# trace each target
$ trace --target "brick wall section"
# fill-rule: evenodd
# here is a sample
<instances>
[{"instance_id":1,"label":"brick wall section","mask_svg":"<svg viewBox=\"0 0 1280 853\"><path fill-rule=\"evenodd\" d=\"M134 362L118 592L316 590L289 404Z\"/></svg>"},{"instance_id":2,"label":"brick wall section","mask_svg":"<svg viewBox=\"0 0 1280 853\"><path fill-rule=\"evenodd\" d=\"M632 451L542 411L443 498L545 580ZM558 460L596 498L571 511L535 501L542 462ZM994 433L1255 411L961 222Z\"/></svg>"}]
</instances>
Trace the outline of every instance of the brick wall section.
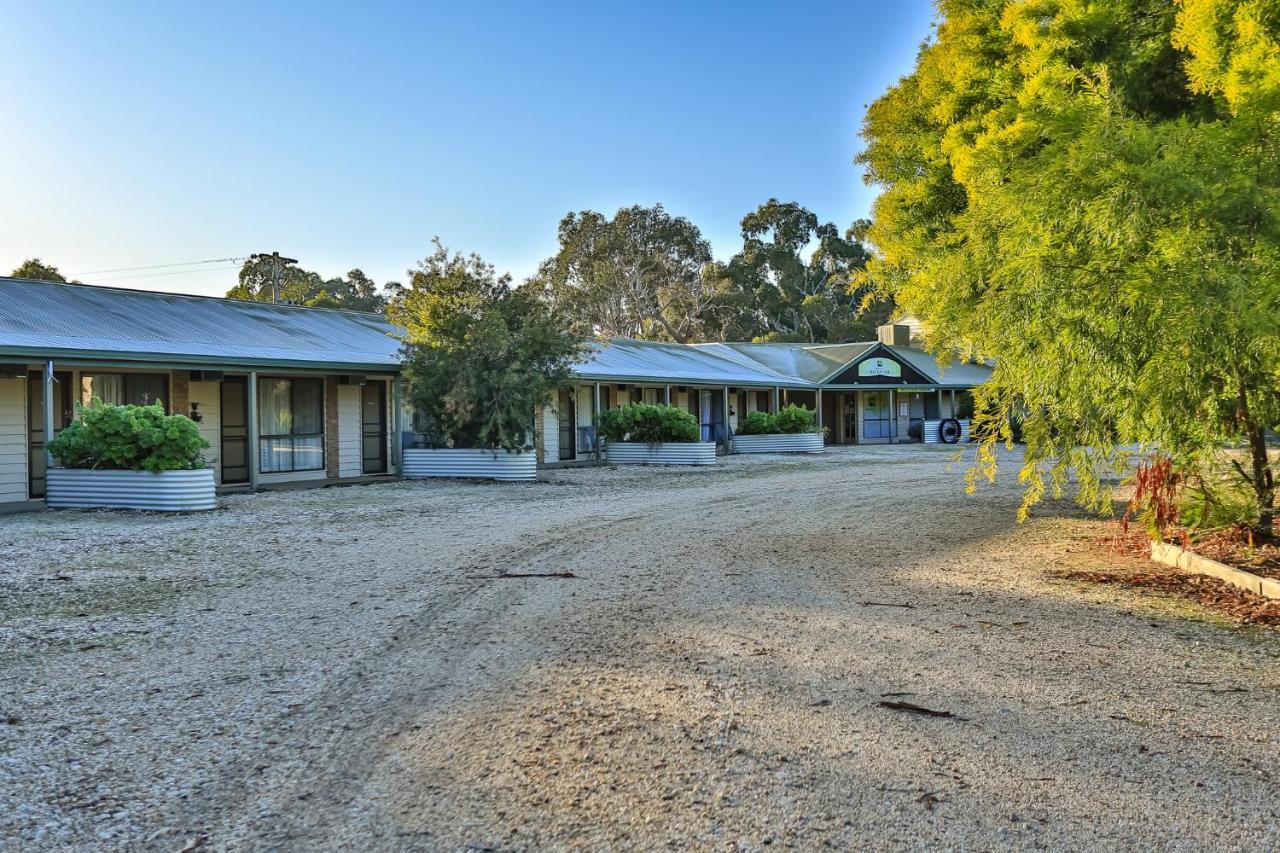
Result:
<instances>
[{"instance_id":1,"label":"brick wall section","mask_svg":"<svg viewBox=\"0 0 1280 853\"><path fill-rule=\"evenodd\" d=\"M171 414L190 415L190 398L189 391L190 375L189 371L173 370L171 377Z\"/></svg>"},{"instance_id":2,"label":"brick wall section","mask_svg":"<svg viewBox=\"0 0 1280 853\"><path fill-rule=\"evenodd\" d=\"M325 376L325 400L324 404L325 416L325 444L326 476L331 479L338 479L339 473L338 380L336 376Z\"/></svg>"}]
</instances>

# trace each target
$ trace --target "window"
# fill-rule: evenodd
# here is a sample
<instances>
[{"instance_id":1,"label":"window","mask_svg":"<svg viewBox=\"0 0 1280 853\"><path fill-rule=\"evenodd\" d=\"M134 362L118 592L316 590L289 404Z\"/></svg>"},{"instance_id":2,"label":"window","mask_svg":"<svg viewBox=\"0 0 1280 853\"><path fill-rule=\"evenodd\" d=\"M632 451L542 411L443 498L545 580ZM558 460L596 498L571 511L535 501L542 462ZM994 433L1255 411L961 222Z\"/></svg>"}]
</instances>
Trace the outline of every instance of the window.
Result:
<instances>
[{"instance_id":1,"label":"window","mask_svg":"<svg viewBox=\"0 0 1280 853\"><path fill-rule=\"evenodd\" d=\"M260 470L265 473L322 470L324 466L323 386L321 379L263 378L259 385Z\"/></svg>"},{"instance_id":2,"label":"window","mask_svg":"<svg viewBox=\"0 0 1280 853\"><path fill-rule=\"evenodd\" d=\"M108 404L117 405L151 405L159 401L168 411L168 376L163 374L135 374L87 373L82 375L81 383L84 400L91 402L96 399Z\"/></svg>"}]
</instances>

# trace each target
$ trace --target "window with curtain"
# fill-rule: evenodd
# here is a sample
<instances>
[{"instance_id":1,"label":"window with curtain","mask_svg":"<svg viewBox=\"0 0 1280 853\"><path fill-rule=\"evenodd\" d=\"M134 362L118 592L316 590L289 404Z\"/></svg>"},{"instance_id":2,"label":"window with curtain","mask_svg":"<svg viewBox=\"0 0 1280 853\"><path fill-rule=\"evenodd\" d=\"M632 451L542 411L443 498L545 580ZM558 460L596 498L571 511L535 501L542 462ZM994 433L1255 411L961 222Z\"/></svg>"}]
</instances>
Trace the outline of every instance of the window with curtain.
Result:
<instances>
[{"instance_id":1,"label":"window with curtain","mask_svg":"<svg viewBox=\"0 0 1280 853\"><path fill-rule=\"evenodd\" d=\"M168 376L163 374L136 374L86 373L80 376L84 399L91 401L96 399L108 404L117 405L151 405L159 401L168 411Z\"/></svg>"},{"instance_id":2,"label":"window with curtain","mask_svg":"<svg viewBox=\"0 0 1280 853\"><path fill-rule=\"evenodd\" d=\"M259 383L259 400L260 470L265 473L322 470L324 465L323 383L320 379L263 378Z\"/></svg>"}]
</instances>

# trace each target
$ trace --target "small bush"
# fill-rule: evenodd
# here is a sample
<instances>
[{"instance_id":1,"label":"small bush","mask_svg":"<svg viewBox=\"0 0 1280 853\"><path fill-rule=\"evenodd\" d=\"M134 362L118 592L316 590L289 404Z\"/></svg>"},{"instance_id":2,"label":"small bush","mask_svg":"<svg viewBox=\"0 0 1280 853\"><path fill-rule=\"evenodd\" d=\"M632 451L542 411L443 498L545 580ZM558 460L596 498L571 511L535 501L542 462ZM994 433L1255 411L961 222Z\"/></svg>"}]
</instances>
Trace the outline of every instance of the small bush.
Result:
<instances>
[{"instance_id":1,"label":"small bush","mask_svg":"<svg viewBox=\"0 0 1280 853\"><path fill-rule=\"evenodd\" d=\"M737 433L741 435L752 435L775 434L781 432L778 426L776 417L765 412L750 412L739 426Z\"/></svg>"},{"instance_id":2,"label":"small bush","mask_svg":"<svg viewBox=\"0 0 1280 853\"><path fill-rule=\"evenodd\" d=\"M787 434L793 434L817 431L816 424L816 415L814 411L803 406L789 404L781 409L774 418L777 427L776 432Z\"/></svg>"},{"instance_id":3,"label":"small bush","mask_svg":"<svg viewBox=\"0 0 1280 853\"><path fill-rule=\"evenodd\" d=\"M60 432L47 448L58 463L66 468L162 471L204 468L206 464L201 452L210 445L199 433L197 425L185 415L166 415L162 406L109 405L96 401L94 405L80 410L80 417Z\"/></svg>"},{"instance_id":4,"label":"small bush","mask_svg":"<svg viewBox=\"0 0 1280 853\"><path fill-rule=\"evenodd\" d=\"M607 440L618 442L624 441L654 444L669 442L678 443L692 443L700 440L700 430L697 420L687 411L676 406L644 404L632 404L603 412L600 418L600 432Z\"/></svg>"}]
</instances>

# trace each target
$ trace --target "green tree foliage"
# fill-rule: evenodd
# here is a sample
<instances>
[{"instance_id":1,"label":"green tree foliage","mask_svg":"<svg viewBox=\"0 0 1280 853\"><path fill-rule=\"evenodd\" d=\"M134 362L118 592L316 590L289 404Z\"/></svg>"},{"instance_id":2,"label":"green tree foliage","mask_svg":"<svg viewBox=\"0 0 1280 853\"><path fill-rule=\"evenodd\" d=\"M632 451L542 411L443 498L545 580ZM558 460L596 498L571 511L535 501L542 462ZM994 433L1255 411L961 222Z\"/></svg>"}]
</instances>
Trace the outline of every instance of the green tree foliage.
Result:
<instances>
[{"instance_id":1,"label":"green tree foliage","mask_svg":"<svg viewBox=\"0 0 1280 853\"><path fill-rule=\"evenodd\" d=\"M785 203L772 199L742 219L743 250L714 272L722 279L721 294L709 315L717 337L722 340L782 341L816 343L874 339L874 327L885 321L890 310L886 304L877 304L872 310L863 311L864 289L850 284L852 273L863 268L869 256L858 236L867 223L857 222L843 236L833 223L821 223L815 214L794 202Z\"/></svg>"},{"instance_id":2,"label":"green tree foliage","mask_svg":"<svg viewBox=\"0 0 1280 853\"><path fill-rule=\"evenodd\" d=\"M583 354L583 343L530 287L512 288L510 275L500 275L477 255L450 254L437 239L434 252L411 271L409 287L396 295L388 309L389 318L406 330L404 371L418 431L426 433L436 447L523 449L529 442L535 411L550 401L555 391L569 379L569 365Z\"/></svg>"},{"instance_id":3,"label":"green tree foliage","mask_svg":"<svg viewBox=\"0 0 1280 853\"><path fill-rule=\"evenodd\" d=\"M402 286L390 281L381 292L376 283L358 268L352 270L345 276L326 279L318 273L286 265L281 271L281 283L276 294L277 301L309 307L331 308L378 313L385 311L389 300ZM268 256L246 260L239 271L239 283L226 294L230 298L264 302L273 302L274 260Z\"/></svg>"},{"instance_id":4,"label":"green tree foliage","mask_svg":"<svg viewBox=\"0 0 1280 853\"><path fill-rule=\"evenodd\" d=\"M535 281L557 311L572 319L578 332L584 336L641 338L685 343L704 339L704 313L715 297L714 282L703 275L711 260L710 246L690 220L669 215L660 204L653 207L635 206L619 210L612 219L591 210L568 214L559 225L559 252L543 264Z\"/></svg>"},{"instance_id":5,"label":"green tree foliage","mask_svg":"<svg viewBox=\"0 0 1280 853\"><path fill-rule=\"evenodd\" d=\"M607 440L616 442L667 443L691 443L700 441L700 427L695 417L685 409L675 406L660 404L633 403L603 412L600 417L600 432Z\"/></svg>"},{"instance_id":6,"label":"green tree foliage","mask_svg":"<svg viewBox=\"0 0 1280 853\"><path fill-rule=\"evenodd\" d=\"M994 447L1020 416L1027 449L1022 477L1028 485L1023 513L1047 492L1060 493L1074 472L1082 503L1107 507L1106 474L1124 469L1127 442L1171 457L1180 473L1195 478L1218 463L1224 444L1244 446L1246 462L1230 465L1254 496L1250 522L1261 533L1275 514L1274 462L1267 455L1263 431L1280 421L1280 7L1271 0L1108 0L1042 0L1038 2L940 0L937 35L922 48L915 69L870 107L864 123L867 180L882 187L868 237L878 251L864 278L927 324L932 346L967 357L998 358L992 381L977 389L974 432L983 441L971 481L995 475Z\"/></svg>"},{"instance_id":7,"label":"green tree foliage","mask_svg":"<svg viewBox=\"0 0 1280 853\"><path fill-rule=\"evenodd\" d=\"M79 418L62 430L49 445L49 451L60 465L67 468L144 470L154 472L207 467L201 452L210 446L191 419L181 414L166 415L162 405L109 405L96 401L90 407L81 409Z\"/></svg>"},{"instance_id":8,"label":"green tree foliage","mask_svg":"<svg viewBox=\"0 0 1280 853\"><path fill-rule=\"evenodd\" d=\"M30 258L25 261L11 273L12 277L55 282L68 282L56 266L44 263L38 258Z\"/></svg>"}]
</instances>

